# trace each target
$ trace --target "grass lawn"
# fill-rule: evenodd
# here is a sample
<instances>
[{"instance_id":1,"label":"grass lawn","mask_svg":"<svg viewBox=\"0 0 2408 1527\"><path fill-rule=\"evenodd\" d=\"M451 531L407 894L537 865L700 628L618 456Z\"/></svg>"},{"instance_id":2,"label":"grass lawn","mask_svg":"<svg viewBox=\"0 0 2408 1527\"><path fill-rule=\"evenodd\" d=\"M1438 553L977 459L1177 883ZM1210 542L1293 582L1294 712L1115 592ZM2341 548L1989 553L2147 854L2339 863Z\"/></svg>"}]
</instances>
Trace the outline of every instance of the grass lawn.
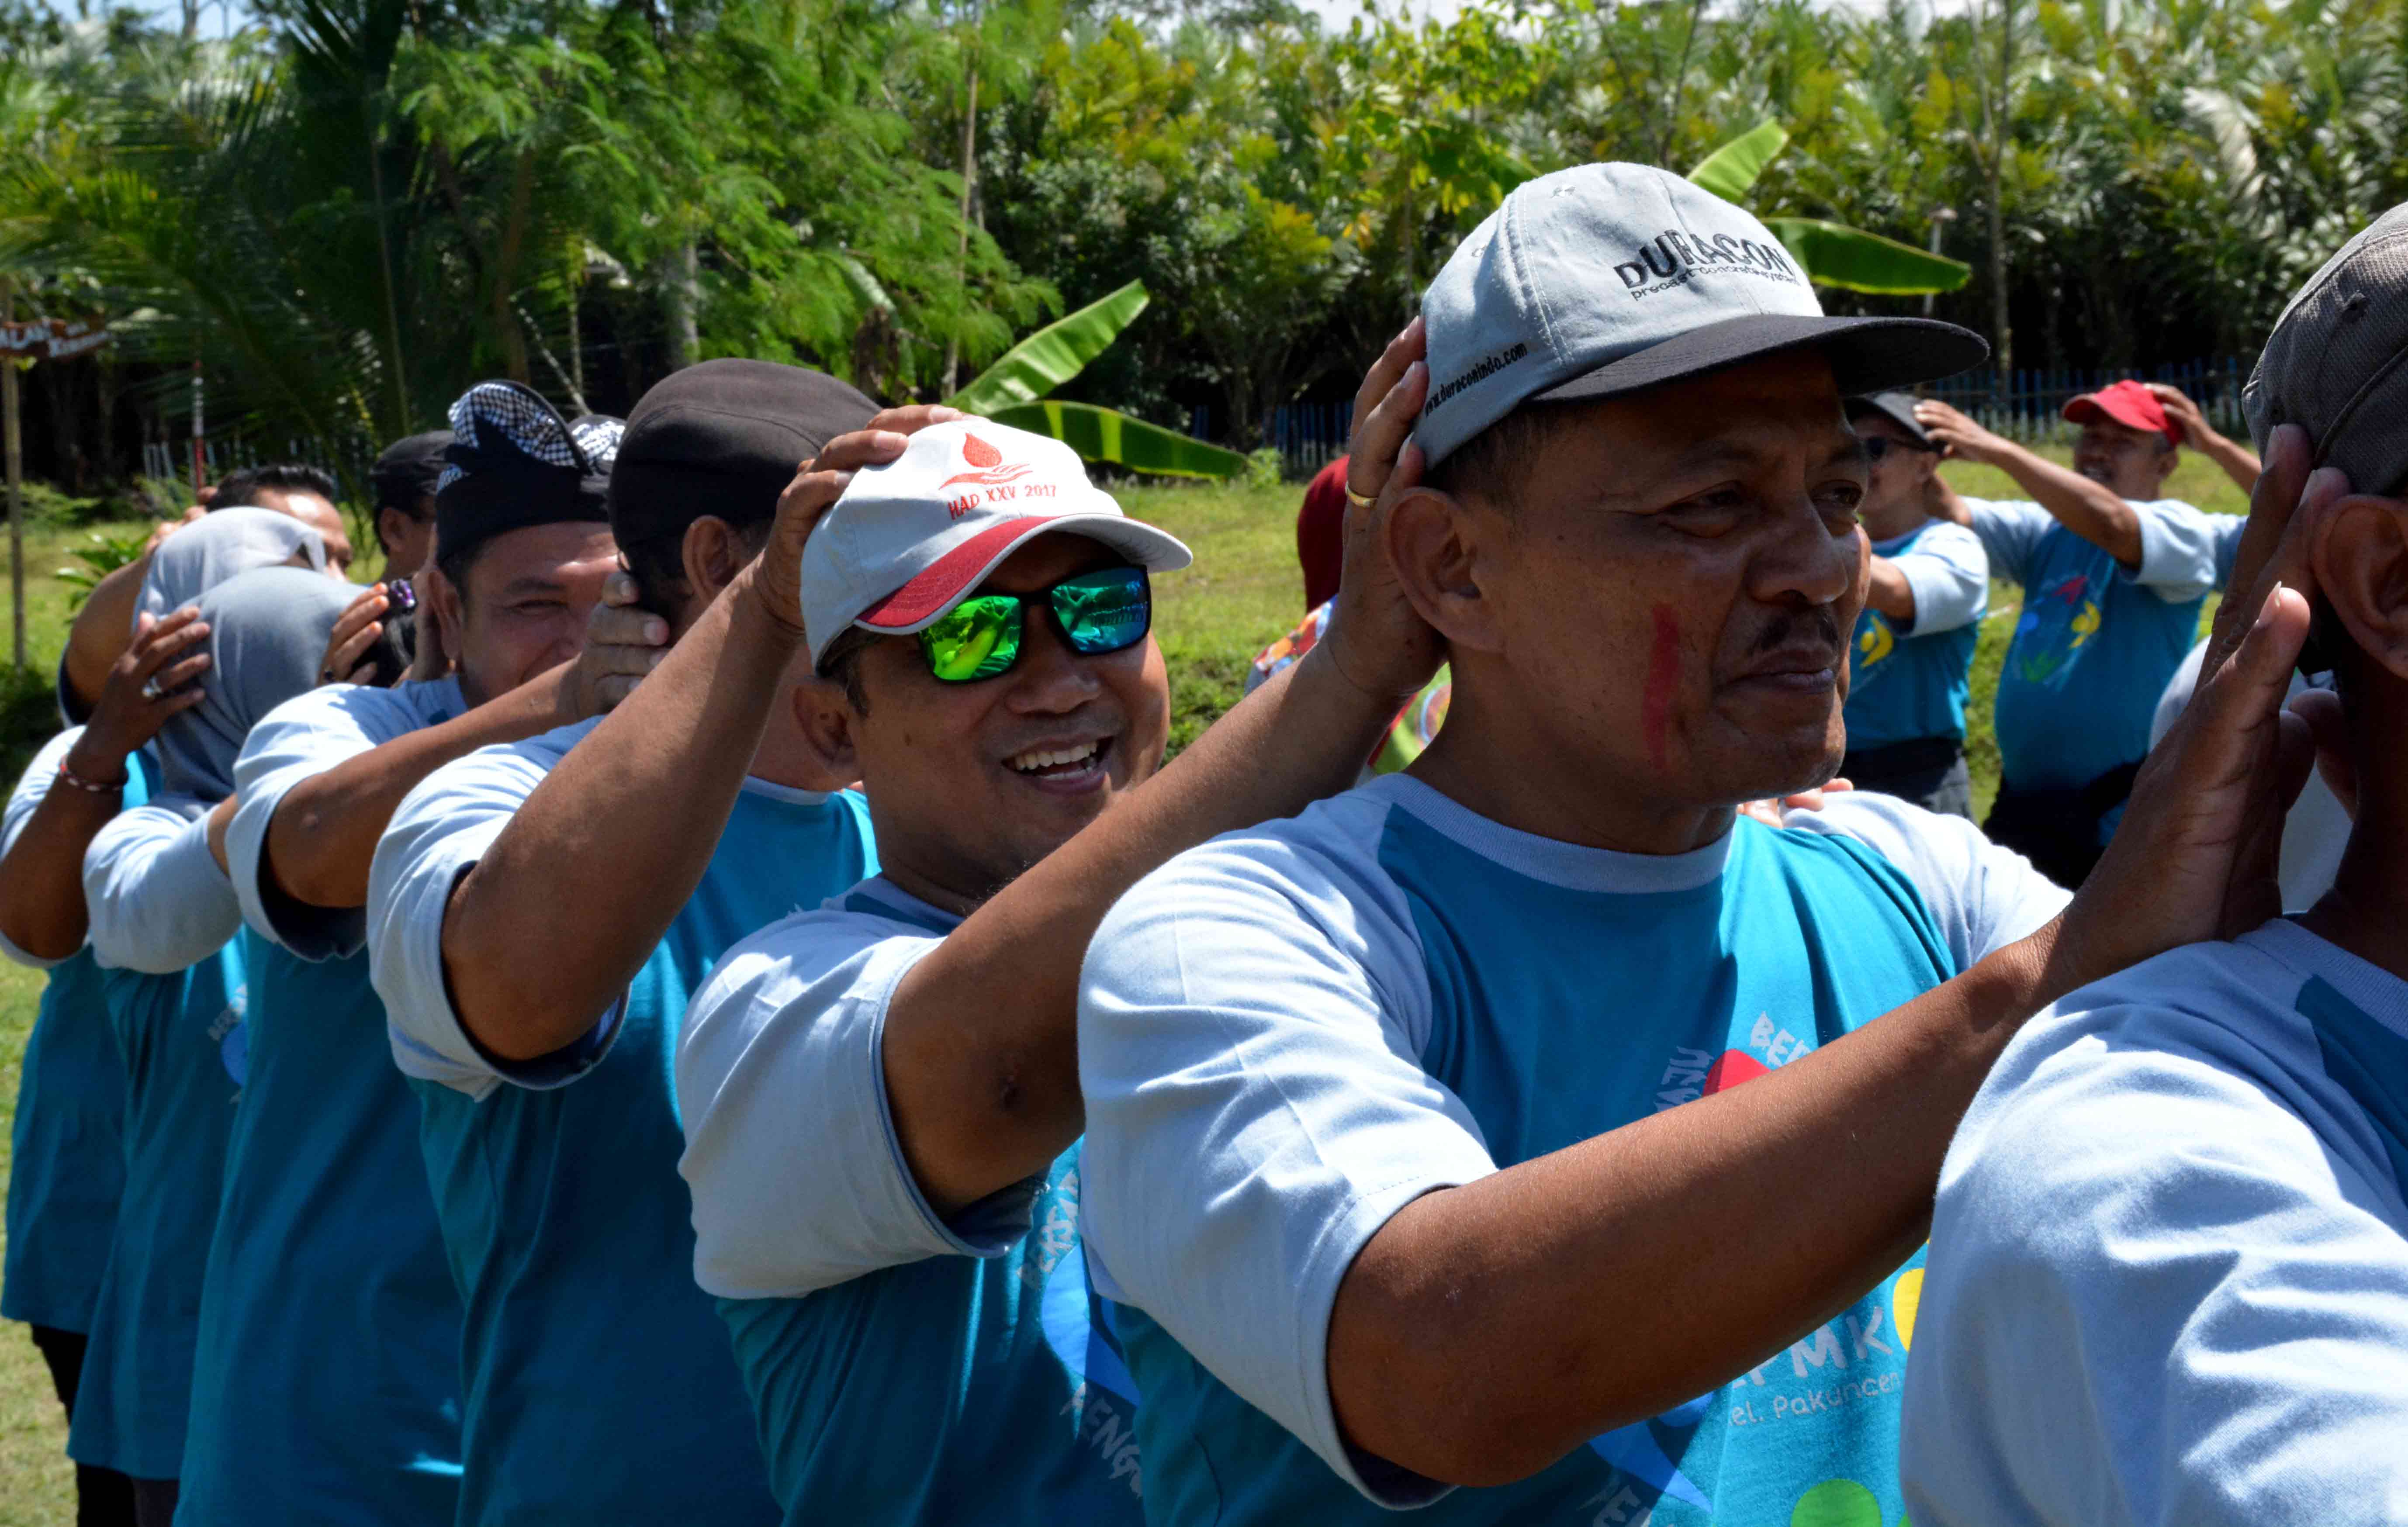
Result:
<instances>
[{"instance_id":1,"label":"grass lawn","mask_svg":"<svg viewBox=\"0 0 2408 1527\"><path fill-rule=\"evenodd\" d=\"M1173 745L1183 745L1234 702L1251 657L1289 628L1301 615L1301 584L1293 555L1293 526L1301 486L1257 490L1213 487L1143 488L1123 493L1124 507L1181 535L1197 553L1195 567L1159 582L1156 629L1173 678ZM22 1325L0 1326L0 1527L42 1527L72 1520L72 1477L63 1455L64 1429L43 1366ZM64 642L71 589L55 576L94 529L122 532L130 526L64 527L37 523L26 527L29 656L44 691ZM1995 582L1974 666L1970 747L1978 811L1985 811L1996 790L1997 756L1989 727L1990 698L2020 601L2014 588ZM0 962L0 1176L4 1176L18 1068L41 987L40 975ZM2211 510L2244 512L2246 499L2201 458L2186 455L2169 492ZM1950 465L1950 480L1971 497L2021 497L2009 479L1992 469ZM9 785L40 735L0 737ZM7 626L6 585L0 581L0 632Z\"/></svg>"}]
</instances>

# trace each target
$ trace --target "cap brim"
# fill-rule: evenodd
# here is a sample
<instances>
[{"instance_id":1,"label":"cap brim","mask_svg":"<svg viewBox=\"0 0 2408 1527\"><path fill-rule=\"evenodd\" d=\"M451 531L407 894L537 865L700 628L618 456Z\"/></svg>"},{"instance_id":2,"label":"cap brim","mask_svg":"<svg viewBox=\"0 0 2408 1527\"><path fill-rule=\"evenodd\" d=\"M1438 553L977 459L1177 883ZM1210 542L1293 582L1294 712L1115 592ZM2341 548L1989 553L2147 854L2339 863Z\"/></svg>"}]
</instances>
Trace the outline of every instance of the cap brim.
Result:
<instances>
[{"instance_id":1,"label":"cap brim","mask_svg":"<svg viewBox=\"0 0 2408 1527\"><path fill-rule=\"evenodd\" d=\"M2086 393L2070 400L2061 410L2061 417L2068 421L2082 424L2102 415L2114 422L2143 433L2160 435L2176 445L2183 443L2184 431L2170 416L2160 424L2147 422L2145 419L2130 417L2095 393Z\"/></svg>"},{"instance_id":2,"label":"cap brim","mask_svg":"<svg viewBox=\"0 0 2408 1527\"><path fill-rule=\"evenodd\" d=\"M1868 394L1948 377L1979 364L1990 355L1986 342L1968 329L1932 320L1895 318L1835 318L1809 315L1754 314L1729 319L1684 333L1533 395L1530 402L1602 400L1684 379L1786 350L1814 349L1829 358L1841 394Z\"/></svg>"},{"instance_id":3,"label":"cap brim","mask_svg":"<svg viewBox=\"0 0 2408 1527\"><path fill-rule=\"evenodd\" d=\"M1895 423L1924 449L1936 450L1925 428L1914 417L1910 407L1895 406L1882 395L1854 395L1845 400L1851 421L1863 413L1875 414Z\"/></svg>"},{"instance_id":4,"label":"cap brim","mask_svg":"<svg viewBox=\"0 0 2408 1527\"><path fill-rule=\"evenodd\" d=\"M908 635L924 629L958 605L1021 547L1048 533L1078 535L1102 543L1151 572L1178 570L1192 563L1192 552L1177 538L1151 525L1116 514L1022 517L995 525L953 549L908 583L858 615L853 624L887 635Z\"/></svg>"}]
</instances>

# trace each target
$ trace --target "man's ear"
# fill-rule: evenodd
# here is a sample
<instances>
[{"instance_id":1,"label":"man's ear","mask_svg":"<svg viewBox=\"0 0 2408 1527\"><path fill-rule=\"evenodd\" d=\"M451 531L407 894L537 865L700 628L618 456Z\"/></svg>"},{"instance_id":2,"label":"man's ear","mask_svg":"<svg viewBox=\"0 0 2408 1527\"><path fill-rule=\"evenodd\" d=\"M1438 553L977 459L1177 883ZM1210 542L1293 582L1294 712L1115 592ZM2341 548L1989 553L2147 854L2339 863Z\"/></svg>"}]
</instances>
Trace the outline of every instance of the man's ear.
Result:
<instances>
[{"instance_id":1,"label":"man's ear","mask_svg":"<svg viewBox=\"0 0 2408 1527\"><path fill-rule=\"evenodd\" d=\"M681 548L683 577L697 608L708 604L729 584L752 555L742 537L732 524L717 517L705 515L691 522L684 533Z\"/></svg>"},{"instance_id":2,"label":"man's ear","mask_svg":"<svg viewBox=\"0 0 2408 1527\"><path fill-rule=\"evenodd\" d=\"M1455 648L1492 651L1502 644L1499 610L1483 587L1483 576L1496 568L1498 549L1508 533L1498 511L1433 489L1417 487L1407 492L1394 507L1384 525L1387 554L1406 595L1417 612Z\"/></svg>"},{"instance_id":3,"label":"man's ear","mask_svg":"<svg viewBox=\"0 0 2408 1527\"><path fill-rule=\"evenodd\" d=\"M810 676L796 683L792 698L794 712L812 761L812 771L822 777L805 788L832 792L856 784L861 777L854 732L860 722L842 684Z\"/></svg>"},{"instance_id":4,"label":"man's ear","mask_svg":"<svg viewBox=\"0 0 2408 1527\"><path fill-rule=\"evenodd\" d=\"M457 669L462 660L464 612L461 593L431 560L413 581L414 589L433 613L435 625L443 655L452 668Z\"/></svg>"},{"instance_id":5,"label":"man's ear","mask_svg":"<svg viewBox=\"0 0 2408 1527\"><path fill-rule=\"evenodd\" d=\"M2311 564L2319 592L2356 647L2396 678L2408 681L2408 502L2355 495L2337 502L2329 512L2311 549Z\"/></svg>"}]
</instances>

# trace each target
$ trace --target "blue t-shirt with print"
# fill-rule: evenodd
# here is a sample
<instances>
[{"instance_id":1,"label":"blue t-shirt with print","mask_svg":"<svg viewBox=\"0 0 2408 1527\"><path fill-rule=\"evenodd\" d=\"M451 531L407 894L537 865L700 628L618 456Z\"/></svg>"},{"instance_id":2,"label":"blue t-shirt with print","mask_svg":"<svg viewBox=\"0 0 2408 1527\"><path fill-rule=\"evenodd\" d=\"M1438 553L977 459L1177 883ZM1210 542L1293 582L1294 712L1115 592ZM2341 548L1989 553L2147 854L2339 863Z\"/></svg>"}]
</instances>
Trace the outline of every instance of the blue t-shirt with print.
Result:
<instances>
[{"instance_id":1,"label":"blue t-shirt with print","mask_svg":"<svg viewBox=\"0 0 2408 1527\"><path fill-rule=\"evenodd\" d=\"M5 1272L0 1272L0 1319L88 1334L116 1222L123 1178L123 1119L127 1076L105 1015L103 975L88 946L50 969L23 1054L14 1120L6 1211ZM129 756L120 809L141 806L155 780L156 765L145 752ZM47 788L50 778L77 734L71 730L43 750L28 770L27 782Z\"/></svg>"},{"instance_id":2,"label":"blue t-shirt with print","mask_svg":"<svg viewBox=\"0 0 2408 1527\"><path fill-rule=\"evenodd\" d=\"M1979 634L1978 620L1939 632L1899 631L1890 619L1868 603L1859 616L1851 648L1850 684L1844 709L1848 749L1853 751L1933 736L1963 737L1971 664ZM1928 523L1908 535L1872 545L1873 554L1894 560L1907 556L1938 527Z\"/></svg>"},{"instance_id":3,"label":"blue t-shirt with print","mask_svg":"<svg viewBox=\"0 0 2408 1527\"><path fill-rule=\"evenodd\" d=\"M1135 1389L1092 1295L1077 1233L1080 1149L1075 1143L1043 1176L993 1215L1010 1225L968 1254L934 1254L879 1267L796 1297L720 1299L759 1419L762 1444L788 1527L839 1521L861 1527L933 1522L1133 1524L1140 1519ZM753 952L795 954L813 971L886 940L932 949L961 920L875 879L819 913L782 923L729 952L727 970ZM830 1119L827 1149L857 1149L908 1176L879 1105L857 1135ZM890 973L872 963L863 981L879 992L857 1015L858 1061L875 1067ZM779 1099L818 1113L818 1097L767 1077ZM833 1090L850 1090L852 1073L826 1065L813 1080ZM797 924L812 925L807 946L780 942ZM912 1217L928 1212L914 1187L907 1192ZM788 1205L754 1203L753 1212L780 1214ZM821 1029L848 1021L819 1013ZM696 1182L697 1201L718 1185Z\"/></svg>"},{"instance_id":4,"label":"blue t-shirt with print","mask_svg":"<svg viewBox=\"0 0 2408 1527\"><path fill-rule=\"evenodd\" d=\"M217 1214L225 1149L243 1085L246 933L187 970L167 976L111 968L101 973L106 1010L128 1081L124 1121L124 1184L108 1268L100 1285L67 1452L78 1462L147 1479L175 1479L183 1460L203 1273Z\"/></svg>"},{"instance_id":5,"label":"blue t-shirt with print","mask_svg":"<svg viewBox=\"0 0 2408 1527\"><path fill-rule=\"evenodd\" d=\"M1660 858L1610 853L1513 833L1402 777L1190 852L1142 883L1109 917L1090 952L1082 1004L1082 1072L1090 1111L1085 1235L1138 1387L1149 1520L1185 1523L1372 1522L1405 1505L1441 1523L1899 1523L1902 1513L1894 1468L1901 1391L1923 1267L1921 1252L1748 1373L1657 1416L1612 1430L1518 1484L1455 1491L1355 1452L1339 1436L1322 1367L1328 1309L1353 1256L1388 1216L1423 1192L1526 1162L1764 1076L1931 990L1984 953L2047 920L2064 896L1956 823L1881 795L1851 799L1805 832L1741 821L1707 849ZM1921 858L1920 882L1889 857Z\"/></svg>"},{"instance_id":6,"label":"blue t-shirt with print","mask_svg":"<svg viewBox=\"0 0 2408 1527\"><path fill-rule=\"evenodd\" d=\"M2216 518L2175 502L2139 504L2144 553L2138 571L2124 570L2110 552L2058 524L2040 505L1968 502L1996 573L2021 585L2024 603L1998 681L1995 721L2004 782L2026 789L2076 789L2146 754L2155 706L2196 638L2204 595L2214 587Z\"/></svg>"},{"instance_id":7,"label":"blue t-shirt with print","mask_svg":"<svg viewBox=\"0 0 2408 1527\"><path fill-rule=\"evenodd\" d=\"M286 792L306 778L463 708L455 680L383 690L328 686L280 706L252 728L236 769L242 803L225 836L230 872L251 929L247 1082L227 1153L223 1195L205 1282L194 1365L194 1412L177 1515L183 1527L282 1520L322 1522L448 1521L457 1509L461 1304L444 1256L419 1144L418 1102L392 1063L382 1006L370 987L358 911L311 908L283 896L262 868L264 836Z\"/></svg>"},{"instance_id":8,"label":"blue t-shirt with print","mask_svg":"<svg viewBox=\"0 0 2408 1527\"><path fill-rule=\"evenodd\" d=\"M426 1078L429 1070L478 1086L456 1049L440 1062L420 1047L414 1085L423 1107L422 1145L449 1259L465 1301L462 1524L767 1522L778 1520L742 1381L713 1303L695 1283L689 1199L676 1174L682 1140L673 1087L675 1036L688 998L729 945L802 906L814 906L876 869L867 806L857 793L807 797L753 780L739 793L704 876L610 1018L563 1055L518 1066L484 1062L491 1085L473 1091ZM446 792L447 779L483 780L520 799L538 778L523 765L552 744L542 739L513 749L488 749L440 770L422 787L425 823L437 833L462 798ZM380 977L398 1056L413 1047L408 1016L449 1006L408 997ZM390 848L412 808L408 802L385 839ZM441 898L424 903L438 936Z\"/></svg>"}]
</instances>

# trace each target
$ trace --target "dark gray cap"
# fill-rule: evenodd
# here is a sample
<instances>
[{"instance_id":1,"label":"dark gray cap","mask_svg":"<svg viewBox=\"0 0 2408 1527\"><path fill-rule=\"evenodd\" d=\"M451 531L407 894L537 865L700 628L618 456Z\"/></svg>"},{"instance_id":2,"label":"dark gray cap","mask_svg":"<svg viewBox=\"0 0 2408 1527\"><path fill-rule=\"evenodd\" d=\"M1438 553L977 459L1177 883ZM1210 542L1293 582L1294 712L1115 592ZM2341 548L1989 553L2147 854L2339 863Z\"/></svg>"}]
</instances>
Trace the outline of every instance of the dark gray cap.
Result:
<instances>
[{"instance_id":1,"label":"dark gray cap","mask_svg":"<svg viewBox=\"0 0 2408 1527\"><path fill-rule=\"evenodd\" d=\"M1885 391L1878 393L1847 397L1844 402L1847 417L1852 421L1867 413L1878 414L1904 431L1915 441L1927 449L1936 450L1924 427L1916 419L1914 408L1918 400L1914 394L1900 391Z\"/></svg>"},{"instance_id":2,"label":"dark gray cap","mask_svg":"<svg viewBox=\"0 0 2408 1527\"><path fill-rule=\"evenodd\" d=\"M2250 433L2262 454L2273 427L2287 422L2304 427L2315 446L2316 464L2341 468L2356 492L2396 496L2408 487L2408 203L2392 208L2350 240L2296 295L2277 321L2243 392Z\"/></svg>"}]
</instances>

